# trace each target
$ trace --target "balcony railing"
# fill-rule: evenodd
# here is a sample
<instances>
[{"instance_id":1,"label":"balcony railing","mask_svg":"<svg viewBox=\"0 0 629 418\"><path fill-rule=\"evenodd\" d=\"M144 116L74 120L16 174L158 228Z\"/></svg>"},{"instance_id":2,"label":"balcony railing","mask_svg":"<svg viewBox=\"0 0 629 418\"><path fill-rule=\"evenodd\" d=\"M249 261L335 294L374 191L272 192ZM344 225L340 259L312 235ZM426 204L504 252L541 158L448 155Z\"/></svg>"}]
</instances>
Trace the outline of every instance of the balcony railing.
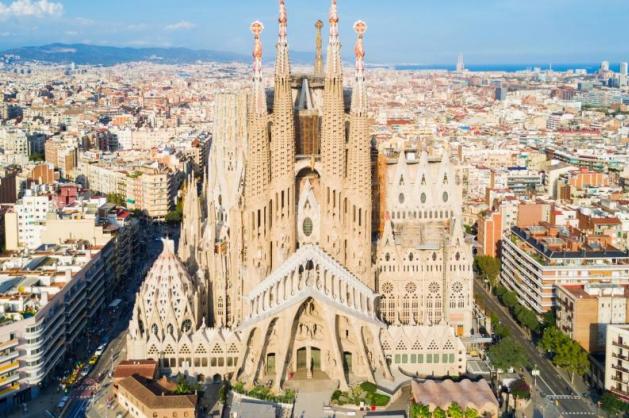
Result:
<instances>
[{"instance_id":1,"label":"balcony railing","mask_svg":"<svg viewBox=\"0 0 629 418\"><path fill-rule=\"evenodd\" d=\"M18 340L15 338L4 342L0 343L0 351L13 347L18 345Z\"/></svg>"},{"instance_id":2,"label":"balcony railing","mask_svg":"<svg viewBox=\"0 0 629 418\"><path fill-rule=\"evenodd\" d=\"M624 372L629 373L629 369L626 368L621 365L616 364L612 364L611 367L617 370L623 371Z\"/></svg>"},{"instance_id":3,"label":"balcony railing","mask_svg":"<svg viewBox=\"0 0 629 418\"><path fill-rule=\"evenodd\" d=\"M19 362L17 361L13 361L13 362L1 365L0 366L0 373L4 373L18 368L19 366Z\"/></svg>"},{"instance_id":4,"label":"balcony railing","mask_svg":"<svg viewBox=\"0 0 629 418\"><path fill-rule=\"evenodd\" d=\"M10 386L1 390L0 391L0 398L4 397L10 394L19 390L21 388L20 387L19 383L15 383Z\"/></svg>"},{"instance_id":5,"label":"balcony railing","mask_svg":"<svg viewBox=\"0 0 629 418\"><path fill-rule=\"evenodd\" d=\"M612 340L612 345L614 345L622 348L627 349L629 350L629 344L623 341L617 340Z\"/></svg>"},{"instance_id":6,"label":"balcony railing","mask_svg":"<svg viewBox=\"0 0 629 418\"><path fill-rule=\"evenodd\" d=\"M11 373L13 374L3 375L5 376L0 376L0 385L4 385L17 381L20 377L19 373Z\"/></svg>"}]
</instances>

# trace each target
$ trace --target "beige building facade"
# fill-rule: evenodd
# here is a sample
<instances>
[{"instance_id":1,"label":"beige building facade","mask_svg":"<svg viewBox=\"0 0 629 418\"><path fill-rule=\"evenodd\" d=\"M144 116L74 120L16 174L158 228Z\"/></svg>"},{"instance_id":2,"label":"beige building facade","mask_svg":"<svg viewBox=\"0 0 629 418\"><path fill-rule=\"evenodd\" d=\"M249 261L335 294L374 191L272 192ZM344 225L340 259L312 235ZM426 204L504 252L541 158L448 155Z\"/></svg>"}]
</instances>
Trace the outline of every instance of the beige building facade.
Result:
<instances>
[{"instance_id":1,"label":"beige building facade","mask_svg":"<svg viewBox=\"0 0 629 418\"><path fill-rule=\"evenodd\" d=\"M168 241L138 294L127 340L129 359L157 359L163 372L186 373L200 377L237 379L246 383L269 382L278 390L290 379L307 379L324 376L337 382L342 389L361 381L391 381L400 376L460 374L465 368L464 348L459 336L471 333L471 250L463 241L460 219L460 188L447 153L431 166L424 166L431 186L408 186L409 202L419 189L442 198L446 189L452 196L443 203L417 203L417 207L433 213L417 222L389 222L378 241L372 234L372 152L365 81L363 39L367 24L356 21L355 70L351 92L344 87L336 0L330 7L327 61L324 70L309 74L293 74L289 68L286 5L280 0L279 33L273 90L266 92L262 75L261 22L253 22L254 46L253 82L250 91L221 94L216 101L214 129L207 174L199 195L196 181L189 178L184 198L184 218L176 256L173 242ZM396 309L405 309L405 299L421 301L403 320L384 314L381 296L383 279L396 285ZM395 241L394 231L426 228L426 239ZM415 260L403 261L413 248ZM388 187L396 197L401 188ZM445 176L452 185L441 186ZM387 251L396 257L385 261Z\"/></svg>"}]
</instances>

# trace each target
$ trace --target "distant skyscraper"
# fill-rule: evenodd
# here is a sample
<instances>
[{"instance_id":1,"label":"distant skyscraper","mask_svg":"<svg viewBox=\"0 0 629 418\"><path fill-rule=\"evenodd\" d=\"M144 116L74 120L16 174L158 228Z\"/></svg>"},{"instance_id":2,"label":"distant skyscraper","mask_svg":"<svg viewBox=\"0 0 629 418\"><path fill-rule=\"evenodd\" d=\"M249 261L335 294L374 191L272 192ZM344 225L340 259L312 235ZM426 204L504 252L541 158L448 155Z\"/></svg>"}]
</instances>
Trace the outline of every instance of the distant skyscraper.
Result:
<instances>
[{"instance_id":1,"label":"distant skyscraper","mask_svg":"<svg viewBox=\"0 0 629 418\"><path fill-rule=\"evenodd\" d=\"M620 67L620 74L626 76L628 75L629 64L626 62L621 62Z\"/></svg>"},{"instance_id":2,"label":"distant skyscraper","mask_svg":"<svg viewBox=\"0 0 629 418\"><path fill-rule=\"evenodd\" d=\"M456 72L463 72L465 69L464 63L464 59L463 54L459 54L456 66Z\"/></svg>"},{"instance_id":3,"label":"distant skyscraper","mask_svg":"<svg viewBox=\"0 0 629 418\"><path fill-rule=\"evenodd\" d=\"M609 71L609 61L602 61L601 64L600 68L600 72L605 72Z\"/></svg>"},{"instance_id":4,"label":"distant skyscraper","mask_svg":"<svg viewBox=\"0 0 629 418\"><path fill-rule=\"evenodd\" d=\"M495 100L500 101L502 101L506 99L507 93L506 89L504 87L500 86L495 88Z\"/></svg>"}]
</instances>

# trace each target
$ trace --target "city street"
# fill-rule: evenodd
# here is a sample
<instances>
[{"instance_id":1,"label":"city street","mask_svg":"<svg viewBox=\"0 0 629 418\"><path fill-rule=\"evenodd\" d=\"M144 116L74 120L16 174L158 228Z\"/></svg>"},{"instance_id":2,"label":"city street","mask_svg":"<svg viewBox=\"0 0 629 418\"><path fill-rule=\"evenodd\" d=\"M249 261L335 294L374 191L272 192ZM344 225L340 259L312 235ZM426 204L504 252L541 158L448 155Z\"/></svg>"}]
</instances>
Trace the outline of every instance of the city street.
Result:
<instances>
[{"instance_id":1,"label":"city street","mask_svg":"<svg viewBox=\"0 0 629 418\"><path fill-rule=\"evenodd\" d=\"M504 326L508 328L512 336L522 347L526 354L540 373L537 379L537 388L540 392L550 403L554 403L559 409L561 414L567 416L575 415L590 416L596 416L589 401L581 398L580 394L576 393L569 383L558 371L537 349L525 333L512 318L508 312L482 285L478 280L474 280L474 290L476 295L481 295L488 310L496 315ZM544 405L535 405L540 407Z\"/></svg>"},{"instance_id":2,"label":"city street","mask_svg":"<svg viewBox=\"0 0 629 418\"><path fill-rule=\"evenodd\" d=\"M105 405L113 394L111 390L111 374L118 363L126 358L125 340L127 327L135 301L135 295L148 270L161 251L162 245L160 238L164 235L163 226L148 226L143 235L146 245L145 253L140 256L139 262L134 270L134 275L129 281L123 293L116 296L123 301L116 311L106 313L111 316L107 319L108 328L103 330L101 339L109 342L100 358L85 380L91 379L97 383L92 398L81 397L82 385L80 385L72 391L70 404L63 416L65 418L82 418L86 416L103 417L112 416L112 412Z\"/></svg>"}]
</instances>

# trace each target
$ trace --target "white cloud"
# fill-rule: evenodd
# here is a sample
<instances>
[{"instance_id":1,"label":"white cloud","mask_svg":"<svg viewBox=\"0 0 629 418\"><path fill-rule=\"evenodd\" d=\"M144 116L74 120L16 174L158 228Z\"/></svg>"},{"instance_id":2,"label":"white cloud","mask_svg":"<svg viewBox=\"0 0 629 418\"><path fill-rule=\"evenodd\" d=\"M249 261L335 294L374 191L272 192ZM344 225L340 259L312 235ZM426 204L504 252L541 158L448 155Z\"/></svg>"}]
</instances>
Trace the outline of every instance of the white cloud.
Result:
<instances>
[{"instance_id":1,"label":"white cloud","mask_svg":"<svg viewBox=\"0 0 629 418\"><path fill-rule=\"evenodd\" d=\"M66 34L64 35L71 36L76 36L80 33L78 32L73 30L69 30L64 32Z\"/></svg>"},{"instance_id":2,"label":"white cloud","mask_svg":"<svg viewBox=\"0 0 629 418\"><path fill-rule=\"evenodd\" d=\"M0 2L0 18L5 17L40 17L58 15L63 14L63 4L56 2L51 2L47 0L13 0L11 3L7 4Z\"/></svg>"},{"instance_id":3,"label":"white cloud","mask_svg":"<svg viewBox=\"0 0 629 418\"><path fill-rule=\"evenodd\" d=\"M165 30L171 31L184 30L188 30L192 29L196 27L196 25L188 21L181 21L176 23L175 23L165 26Z\"/></svg>"}]
</instances>

